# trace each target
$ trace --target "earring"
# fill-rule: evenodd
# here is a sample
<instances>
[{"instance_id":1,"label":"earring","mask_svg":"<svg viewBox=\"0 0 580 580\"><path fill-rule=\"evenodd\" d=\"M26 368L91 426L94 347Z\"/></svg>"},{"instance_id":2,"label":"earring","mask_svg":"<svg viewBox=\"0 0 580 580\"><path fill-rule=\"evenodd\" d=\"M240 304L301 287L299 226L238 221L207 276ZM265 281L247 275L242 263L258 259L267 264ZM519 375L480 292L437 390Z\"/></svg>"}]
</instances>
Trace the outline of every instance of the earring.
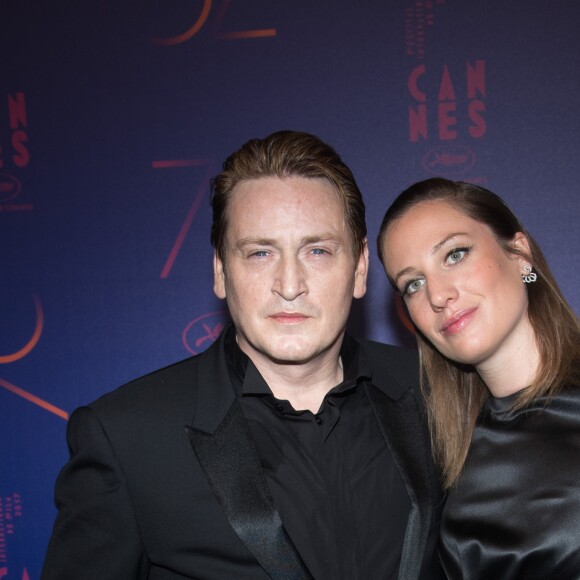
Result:
<instances>
[{"instance_id":1,"label":"earring","mask_svg":"<svg viewBox=\"0 0 580 580\"><path fill-rule=\"evenodd\" d=\"M532 272L532 267L529 265L525 265L524 268L524 274L522 274L522 279L524 283L532 283L536 281L537 279L537 274L534 272Z\"/></svg>"}]
</instances>

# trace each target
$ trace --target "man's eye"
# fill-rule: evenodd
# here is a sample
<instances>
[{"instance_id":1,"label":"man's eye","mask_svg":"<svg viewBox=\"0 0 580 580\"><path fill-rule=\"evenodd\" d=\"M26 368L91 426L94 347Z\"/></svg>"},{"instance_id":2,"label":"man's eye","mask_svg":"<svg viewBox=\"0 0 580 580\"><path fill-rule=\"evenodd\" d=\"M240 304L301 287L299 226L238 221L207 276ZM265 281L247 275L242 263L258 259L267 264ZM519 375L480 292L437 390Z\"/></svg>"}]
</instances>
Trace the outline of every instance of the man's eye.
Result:
<instances>
[{"instance_id":1,"label":"man's eye","mask_svg":"<svg viewBox=\"0 0 580 580\"><path fill-rule=\"evenodd\" d=\"M319 248L314 248L312 251L313 254L318 255L323 255L328 253L325 249Z\"/></svg>"},{"instance_id":2,"label":"man's eye","mask_svg":"<svg viewBox=\"0 0 580 580\"><path fill-rule=\"evenodd\" d=\"M265 250L257 250L259 251L252 252L250 255L250 257L266 257L268 254L269 253Z\"/></svg>"}]
</instances>

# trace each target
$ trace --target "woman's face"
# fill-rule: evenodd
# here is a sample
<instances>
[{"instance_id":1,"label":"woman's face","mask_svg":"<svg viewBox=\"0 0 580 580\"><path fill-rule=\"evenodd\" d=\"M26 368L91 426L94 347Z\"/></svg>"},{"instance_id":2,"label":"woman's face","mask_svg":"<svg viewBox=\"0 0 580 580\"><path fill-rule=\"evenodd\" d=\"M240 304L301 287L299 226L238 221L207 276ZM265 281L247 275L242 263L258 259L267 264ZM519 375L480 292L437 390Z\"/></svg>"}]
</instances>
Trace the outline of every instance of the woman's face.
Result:
<instances>
[{"instance_id":1,"label":"woman's face","mask_svg":"<svg viewBox=\"0 0 580 580\"><path fill-rule=\"evenodd\" d=\"M441 353L452 360L477 366L492 362L508 361L528 345L532 330L527 317L527 293L521 277L527 261L520 257L506 252L499 244L489 227L467 216L446 201L427 201L414 206L389 226L383 241L384 264L387 273L401 293L414 323ZM513 246L528 253L529 249L526 237L519 232L512 241Z\"/></svg>"}]
</instances>

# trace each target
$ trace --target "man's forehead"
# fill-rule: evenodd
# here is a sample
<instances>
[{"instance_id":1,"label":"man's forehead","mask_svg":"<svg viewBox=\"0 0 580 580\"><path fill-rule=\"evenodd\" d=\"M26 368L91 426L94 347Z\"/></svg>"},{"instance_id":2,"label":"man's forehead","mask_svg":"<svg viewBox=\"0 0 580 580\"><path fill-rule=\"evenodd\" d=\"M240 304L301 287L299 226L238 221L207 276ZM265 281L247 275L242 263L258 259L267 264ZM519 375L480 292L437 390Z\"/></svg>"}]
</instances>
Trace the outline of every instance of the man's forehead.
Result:
<instances>
[{"instance_id":1,"label":"man's forehead","mask_svg":"<svg viewBox=\"0 0 580 580\"><path fill-rule=\"evenodd\" d=\"M251 191L255 188L265 189L266 185L273 189L277 189L291 183L319 184L320 186L331 189L340 197L336 187L327 177L321 176L306 176L298 174L286 174L282 175L266 175L244 179L240 179L232 189L230 197L240 191Z\"/></svg>"},{"instance_id":2,"label":"man's forehead","mask_svg":"<svg viewBox=\"0 0 580 580\"><path fill-rule=\"evenodd\" d=\"M276 228L296 228L308 235L316 235L318 231L342 231L345 223L345 213L341 204L333 189L326 180L317 180L301 178L284 179L275 177L256 180L247 180L236 187L230 203L228 220L230 228L247 231L252 228L258 228L264 232L278 233Z\"/></svg>"},{"instance_id":3,"label":"man's forehead","mask_svg":"<svg viewBox=\"0 0 580 580\"><path fill-rule=\"evenodd\" d=\"M273 227L267 232L257 232L252 230L252 226L259 222L266 230L270 219L272 226L281 224L282 220L276 221L288 209L289 214L294 215L298 218L294 223L288 223L288 229L298 227L308 218L316 217L309 222L313 224L313 229L304 235L314 237L332 231L343 241L348 237L348 243L353 246L354 253L357 257L360 249L348 221L346 202L333 183L325 177L307 177L292 174L287 176L264 176L239 181L230 193L225 238L234 243L240 237L277 237L284 233ZM298 189L302 194L302 200L306 209L302 212L294 202ZM288 199L288 206L284 205Z\"/></svg>"},{"instance_id":4,"label":"man's forehead","mask_svg":"<svg viewBox=\"0 0 580 580\"><path fill-rule=\"evenodd\" d=\"M251 198L252 206L257 212L258 208L263 212L280 207L288 206L305 207L318 206L320 210L335 207L341 213L345 213L344 203L332 183L327 178L309 178L298 176L279 177L275 175L240 181L231 191L228 207L230 211L234 208L237 212L240 208L244 209L246 201Z\"/></svg>"}]
</instances>

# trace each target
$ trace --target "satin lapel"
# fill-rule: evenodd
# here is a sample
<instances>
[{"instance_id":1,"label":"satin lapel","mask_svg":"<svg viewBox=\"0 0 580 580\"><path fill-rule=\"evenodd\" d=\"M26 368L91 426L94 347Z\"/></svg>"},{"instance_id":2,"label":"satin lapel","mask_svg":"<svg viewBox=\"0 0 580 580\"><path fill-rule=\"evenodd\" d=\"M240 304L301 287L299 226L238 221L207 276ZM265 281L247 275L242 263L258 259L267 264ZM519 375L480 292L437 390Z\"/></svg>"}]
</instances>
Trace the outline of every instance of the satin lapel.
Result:
<instances>
[{"instance_id":1,"label":"satin lapel","mask_svg":"<svg viewBox=\"0 0 580 580\"><path fill-rule=\"evenodd\" d=\"M431 495L434 483L429 467L430 450L427 446L424 426L420 419L420 409L411 389L396 401L392 399L376 388L369 388L367 392L373 404L387 442L411 499L412 505L407 525L399 573L399 578L406 580L419 579L420 572L432 517Z\"/></svg>"},{"instance_id":2,"label":"satin lapel","mask_svg":"<svg viewBox=\"0 0 580 580\"><path fill-rule=\"evenodd\" d=\"M246 422L239 403L234 399L224 419L215 432L211 433L191 427L187 427L189 439L210 484L234 530L269 575L273 578L283 580L312 579L287 533L275 507Z\"/></svg>"}]
</instances>

